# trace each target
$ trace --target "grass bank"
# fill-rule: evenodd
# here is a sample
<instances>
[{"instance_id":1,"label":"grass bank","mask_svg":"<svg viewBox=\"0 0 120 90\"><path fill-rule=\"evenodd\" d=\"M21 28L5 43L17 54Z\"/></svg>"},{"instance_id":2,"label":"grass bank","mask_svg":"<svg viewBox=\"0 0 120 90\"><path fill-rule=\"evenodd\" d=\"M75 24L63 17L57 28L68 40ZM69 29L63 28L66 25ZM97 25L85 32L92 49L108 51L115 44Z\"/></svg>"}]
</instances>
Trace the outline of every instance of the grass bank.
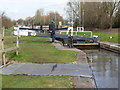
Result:
<instances>
[{"instance_id":1,"label":"grass bank","mask_svg":"<svg viewBox=\"0 0 120 90\"><path fill-rule=\"evenodd\" d=\"M24 62L40 63L65 63L74 62L76 59L76 52L72 51L64 51L56 49L50 42L48 39L49 38L39 37L21 37L20 40L21 44L20 45L19 55L12 58L13 61Z\"/></svg>"},{"instance_id":2,"label":"grass bank","mask_svg":"<svg viewBox=\"0 0 120 90\"><path fill-rule=\"evenodd\" d=\"M2 75L2 88L72 88L72 85L70 83L71 81L69 76L32 76L18 75Z\"/></svg>"},{"instance_id":3,"label":"grass bank","mask_svg":"<svg viewBox=\"0 0 120 90\"><path fill-rule=\"evenodd\" d=\"M118 37L119 39L119 34L113 33L102 33L94 32L93 34L98 36L98 40L103 41L112 42L116 43L120 43ZM110 38L111 37L113 38Z\"/></svg>"}]
</instances>

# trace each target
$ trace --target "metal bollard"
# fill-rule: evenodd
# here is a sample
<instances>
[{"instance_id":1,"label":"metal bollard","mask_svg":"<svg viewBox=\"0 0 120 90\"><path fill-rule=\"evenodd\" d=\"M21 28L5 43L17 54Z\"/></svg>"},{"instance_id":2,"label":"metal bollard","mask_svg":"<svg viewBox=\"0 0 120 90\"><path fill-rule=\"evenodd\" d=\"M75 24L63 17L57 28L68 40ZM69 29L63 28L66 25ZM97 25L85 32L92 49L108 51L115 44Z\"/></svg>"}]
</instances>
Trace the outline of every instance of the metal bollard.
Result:
<instances>
[{"instance_id":1,"label":"metal bollard","mask_svg":"<svg viewBox=\"0 0 120 90\"><path fill-rule=\"evenodd\" d=\"M94 37L94 43L98 43L98 38Z\"/></svg>"},{"instance_id":2,"label":"metal bollard","mask_svg":"<svg viewBox=\"0 0 120 90\"><path fill-rule=\"evenodd\" d=\"M68 42L69 44L68 43L69 48L73 48L73 36L69 36L68 38Z\"/></svg>"},{"instance_id":3,"label":"metal bollard","mask_svg":"<svg viewBox=\"0 0 120 90\"><path fill-rule=\"evenodd\" d=\"M69 32L68 40L68 44L69 48L73 48L73 36L71 34L71 29Z\"/></svg>"}]
</instances>

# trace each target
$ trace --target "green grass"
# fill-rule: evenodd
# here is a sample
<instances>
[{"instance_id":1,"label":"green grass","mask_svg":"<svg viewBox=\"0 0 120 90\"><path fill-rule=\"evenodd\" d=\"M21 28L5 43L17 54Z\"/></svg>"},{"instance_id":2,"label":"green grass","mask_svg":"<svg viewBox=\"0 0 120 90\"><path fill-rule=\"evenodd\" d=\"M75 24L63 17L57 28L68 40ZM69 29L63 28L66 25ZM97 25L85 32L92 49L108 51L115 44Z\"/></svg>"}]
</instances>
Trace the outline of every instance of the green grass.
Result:
<instances>
[{"instance_id":1,"label":"green grass","mask_svg":"<svg viewBox=\"0 0 120 90\"><path fill-rule=\"evenodd\" d=\"M20 45L19 55L14 57L14 58L11 59L14 61L25 62L40 63L65 63L74 62L76 59L76 52L72 51L64 51L56 49L50 42L48 39L49 38L37 37L21 37L20 41L23 43L21 44Z\"/></svg>"},{"instance_id":2,"label":"green grass","mask_svg":"<svg viewBox=\"0 0 120 90\"><path fill-rule=\"evenodd\" d=\"M7 29L5 29L5 36L13 36L12 33L14 30L12 26L11 28Z\"/></svg>"},{"instance_id":3,"label":"green grass","mask_svg":"<svg viewBox=\"0 0 120 90\"><path fill-rule=\"evenodd\" d=\"M70 81L70 76L32 76L18 75L0 75L0 77L2 77L2 88L72 88L72 85L70 84L71 80Z\"/></svg>"},{"instance_id":4,"label":"green grass","mask_svg":"<svg viewBox=\"0 0 120 90\"><path fill-rule=\"evenodd\" d=\"M13 36L12 33L14 31L13 27L9 29L5 29L5 35L4 40L5 48L9 48L17 46L16 45L16 36Z\"/></svg>"},{"instance_id":5,"label":"green grass","mask_svg":"<svg viewBox=\"0 0 120 90\"><path fill-rule=\"evenodd\" d=\"M94 32L93 35L97 35L98 36L98 40L103 41L112 42L116 43L120 43L118 39L119 38L119 34L111 33L98 33ZM114 38L110 39L111 35L113 37Z\"/></svg>"},{"instance_id":6,"label":"green grass","mask_svg":"<svg viewBox=\"0 0 120 90\"><path fill-rule=\"evenodd\" d=\"M5 36L4 40L5 48L17 47L16 46L16 36Z\"/></svg>"},{"instance_id":7,"label":"green grass","mask_svg":"<svg viewBox=\"0 0 120 90\"><path fill-rule=\"evenodd\" d=\"M87 37L91 37L91 32L78 32L77 35Z\"/></svg>"}]
</instances>

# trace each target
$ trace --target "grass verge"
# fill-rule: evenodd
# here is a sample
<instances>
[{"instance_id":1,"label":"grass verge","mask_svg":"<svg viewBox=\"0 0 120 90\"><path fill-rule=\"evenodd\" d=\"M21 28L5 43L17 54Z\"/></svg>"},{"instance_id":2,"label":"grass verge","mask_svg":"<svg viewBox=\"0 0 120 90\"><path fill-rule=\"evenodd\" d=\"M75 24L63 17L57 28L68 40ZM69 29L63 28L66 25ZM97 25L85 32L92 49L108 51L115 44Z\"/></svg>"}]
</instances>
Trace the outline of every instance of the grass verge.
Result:
<instances>
[{"instance_id":1,"label":"grass verge","mask_svg":"<svg viewBox=\"0 0 120 90\"><path fill-rule=\"evenodd\" d=\"M69 76L32 76L18 75L2 75L2 88L72 88L72 85L70 83L71 81Z\"/></svg>"},{"instance_id":2,"label":"grass verge","mask_svg":"<svg viewBox=\"0 0 120 90\"><path fill-rule=\"evenodd\" d=\"M119 34L113 33L100 33L94 32L93 34L98 36L98 39L101 41L105 41L109 42L120 43L118 39L119 38ZM110 38L111 37L113 38Z\"/></svg>"}]
</instances>

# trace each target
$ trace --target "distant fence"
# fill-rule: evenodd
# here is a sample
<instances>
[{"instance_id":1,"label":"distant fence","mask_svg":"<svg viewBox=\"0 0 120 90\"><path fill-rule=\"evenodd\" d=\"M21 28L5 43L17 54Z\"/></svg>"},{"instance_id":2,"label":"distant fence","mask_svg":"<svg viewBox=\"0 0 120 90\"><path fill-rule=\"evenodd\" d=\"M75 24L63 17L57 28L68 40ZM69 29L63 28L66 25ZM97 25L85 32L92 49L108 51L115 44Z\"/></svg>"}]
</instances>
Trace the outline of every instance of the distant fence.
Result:
<instances>
[{"instance_id":1,"label":"distant fence","mask_svg":"<svg viewBox=\"0 0 120 90\"><path fill-rule=\"evenodd\" d=\"M90 34L89 37L93 37L93 35L92 31L84 31L84 28L82 27L77 27L77 31L73 31L73 27L69 27L67 30L61 31L60 30L60 34L69 34L69 31L71 31L71 35L77 35L75 36L79 35L83 35L84 36L89 33ZM79 31L79 29L80 29L80 30Z\"/></svg>"}]
</instances>

